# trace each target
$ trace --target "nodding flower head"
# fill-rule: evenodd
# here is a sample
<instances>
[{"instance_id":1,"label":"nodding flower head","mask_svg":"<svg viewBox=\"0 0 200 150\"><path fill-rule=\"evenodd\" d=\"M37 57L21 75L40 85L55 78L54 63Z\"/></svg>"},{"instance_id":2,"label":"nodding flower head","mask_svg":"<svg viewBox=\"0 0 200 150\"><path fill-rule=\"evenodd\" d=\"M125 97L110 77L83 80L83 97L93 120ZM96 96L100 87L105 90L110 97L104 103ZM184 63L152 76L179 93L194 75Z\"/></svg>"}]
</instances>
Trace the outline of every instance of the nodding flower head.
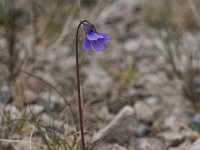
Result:
<instances>
[{"instance_id":1,"label":"nodding flower head","mask_svg":"<svg viewBox=\"0 0 200 150\"><path fill-rule=\"evenodd\" d=\"M92 46L95 50L99 51L103 51L105 48L105 44L109 43L110 39L110 35L102 33L98 33L96 30L95 26L93 24L87 23L83 23L83 26L85 34L85 39L83 41L83 47L86 51L90 51L92 48Z\"/></svg>"}]
</instances>

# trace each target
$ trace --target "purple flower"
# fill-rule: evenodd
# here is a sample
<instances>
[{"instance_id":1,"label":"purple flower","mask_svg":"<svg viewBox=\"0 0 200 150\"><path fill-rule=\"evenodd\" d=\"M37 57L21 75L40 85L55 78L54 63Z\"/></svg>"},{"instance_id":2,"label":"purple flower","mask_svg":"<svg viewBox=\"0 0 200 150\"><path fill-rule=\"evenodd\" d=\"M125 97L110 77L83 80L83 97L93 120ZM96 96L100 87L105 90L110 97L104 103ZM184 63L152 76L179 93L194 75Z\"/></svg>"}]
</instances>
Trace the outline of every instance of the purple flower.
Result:
<instances>
[{"instance_id":1,"label":"purple flower","mask_svg":"<svg viewBox=\"0 0 200 150\"><path fill-rule=\"evenodd\" d=\"M108 43L109 43L110 39L110 35L101 33L98 33L95 28L94 25L86 23L84 23L83 26L85 34L85 39L83 41L83 47L86 51L90 51L92 48L92 46L95 50L99 51L103 51L105 47L104 45Z\"/></svg>"}]
</instances>

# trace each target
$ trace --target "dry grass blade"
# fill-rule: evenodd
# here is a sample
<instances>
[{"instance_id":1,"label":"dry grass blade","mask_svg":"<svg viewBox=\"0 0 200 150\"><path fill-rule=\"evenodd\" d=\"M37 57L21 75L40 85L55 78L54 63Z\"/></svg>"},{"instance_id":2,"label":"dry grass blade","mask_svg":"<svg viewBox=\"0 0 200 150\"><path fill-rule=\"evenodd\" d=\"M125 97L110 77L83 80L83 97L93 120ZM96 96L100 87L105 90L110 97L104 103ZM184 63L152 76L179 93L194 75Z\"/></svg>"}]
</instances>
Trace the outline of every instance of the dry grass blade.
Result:
<instances>
[{"instance_id":1,"label":"dry grass blade","mask_svg":"<svg viewBox=\"0 0 200 150\"><path fill-rule=\"evenodd\" d=\"M5 139L0 139L0 142L4 142L13 143L23 143L29 145L27 144L31 144L30 143L29 141L19 140ZM41 145L37 144L39 143L33 142L32 141L32 145L33 143L35 147L36 146L39 148L45 148L45 146Z\"/></svg>"},{"instance_id":2,"label":"dry grass blade","mask_svg":"<svg viewBox=\"0 0 200 150\"><path fill-rule=\"evenodd\" d=\"M200 29L200 14L198 13L200 13L198 9L195 4L195 1L193 0L188 0L189 5L194 16L199 27Z\"/></svg>"},{"instance_id":3,"label":"dry grass blade","mask_svg":"<svg viewBox=\"0 0 200 150\"><path fill-rule=\"evenodd\" d=\"M23 70L20 70L21 72L26 74L39 80L45 83L46 84L54 90L56 91L59 96L63 98L63 99L67 105L69 109L73 119L74 117L75 119L75 114L70 105L68 101L64 95L55 87L51 84L46 81L40 77L37 76L31 73L27 72ZM74 119L73 122L75 123Z\"/></svg>"},{"instance_id":4,"label":"dry grass blade","mask_svg":"<svg viewBox=\"0 0 200 150\"><path fill-rule=\"evenodd\" d=\"M46 51L48 51L52 49L54 49L63 41L67 34L69 30L69 26L72 21L72 20L74 17L76 13L75 13L77 10L77 6L75 3L72 7L70 12L71 12L67 18L67 20L65 21L63 29L61 33L57 39L53 44L48 47Z\"/></svg>"}]
</instances>

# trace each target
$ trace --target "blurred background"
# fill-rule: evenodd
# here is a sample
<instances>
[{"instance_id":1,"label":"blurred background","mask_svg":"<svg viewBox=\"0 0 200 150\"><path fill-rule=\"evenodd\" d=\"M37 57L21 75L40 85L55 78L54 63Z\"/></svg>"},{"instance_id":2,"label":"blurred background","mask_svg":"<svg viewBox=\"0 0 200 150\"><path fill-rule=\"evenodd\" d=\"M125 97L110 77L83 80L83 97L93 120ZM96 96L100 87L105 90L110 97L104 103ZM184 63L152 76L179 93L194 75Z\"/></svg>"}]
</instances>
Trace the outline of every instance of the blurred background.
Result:
<instances>
[{"instance_id":1,"label":"blurred background","mask_svg":"<svg viewBox=\"0 0 200 150\"><path fill-rule=\"evenodd\" d=\"M111 40L103 52L92 51L88 53L84 51L81 43L85 36L81 28L80 33L81 84L82 97L84 104L84 117L86 145L88 150L200 150L200 140L200 30L200 0L55 0L0 0L0 150L76 150L80 149L80 137L79 133L76 85L75 50L75 35L77 26L81 20L86 19L95 25L97 32L111 34Z\"/></svg>"}]
</instances>

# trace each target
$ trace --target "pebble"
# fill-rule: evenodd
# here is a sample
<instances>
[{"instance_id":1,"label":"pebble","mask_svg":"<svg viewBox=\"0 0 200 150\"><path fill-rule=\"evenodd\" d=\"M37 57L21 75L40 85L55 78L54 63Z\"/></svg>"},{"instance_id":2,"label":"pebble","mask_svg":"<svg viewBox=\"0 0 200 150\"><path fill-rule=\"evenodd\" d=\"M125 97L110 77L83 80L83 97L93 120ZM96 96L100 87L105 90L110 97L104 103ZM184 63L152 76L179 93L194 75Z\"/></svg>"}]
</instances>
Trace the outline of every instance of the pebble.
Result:
<instances>
[{"instance_id":1,"label":"pebble","mask_svg":"<svg viewBox=\"0 0 200 150\"><path fill-rule=\"evenodd\" d=\"M53 118L50 116L44 113L40 116L40 121L44 124L49 126L47 127L56 128L58 130L63 130L63 128L60 128L64 125L64 121L58 120L54 118Z\"/></svg>"},{"instance_id":2,"label":"pebble","mask_svg":"<svg viewBox=\"0 0 200 150\"><path fill-rule=\"evenodd\" d=\"M134 110L132 107L128 106L124 106L120 111L111 121L108 125L103 128L102 128L95 134L94 134L92 142L93 140L93 142L97 141L106 135L108 135L110 136L106 136L106 138L104 138L104 141L108 141L106 142L113 141L117 142L120 144L127 144L130 140L130 139L133 135L133 126Z\"/></svg>"},{"instance_id":3,"label":"pebble","mask_svg":"<svg viewBox=\"0 0 200 150\"><path fill-rule=\"evenodd\" d=\"M35 100L36 102L37 96L34 92L30 90L26 90L24 93L24 98L25 96L24 101L25 99L25 104L30 104L34 102Z\"/></svg>"},{"instance_id":4,"label":"pebble","mask_svg":"<svg viewBox=\"0 0 200 150\"><path fill-rule=\"evenodd\" d=\"M134 135L137 137L143 137L149 134L151 130L150 126L149 125L144 123L140 123L139 126L138 124L134 130Z\"/></svg>"},{"instance_id":5,"label":"pebble","mask_svg":"<svg viewBox=\"0 0 200 150\"><path fill-rule=\"evenodd\" d=\"M153 133L158 133L164 130L164 126L162 122L159 120L155 120L152 125L151 129Z\"/></svg>"},{"instance_id":6,"label":"pebble","mask_svg":"<svg viewBox=\"0 0 200 150\"><path fill-rule=\"evenodd\" d=\"M93 149L95 150L126 150L128 149L117 144L103 144L101 145L96 148Z\"/></svg>"},{"instance_id":7,"label":"pebble","mask_svg":"<svg viewBox=\"0 0 200 150\"><path fill-rule=\"evenodd\" d=\"M149 123L153 122L154 118L154 112L152 108L147 104L144 102L136 102L136 103L134 107L136 114L137 120L147 123Z\"/></svg>"},{"instance_id":8,"label":"pebble","mask_svg":"<svg viewBox=\"0 0 200 150\"><path fill-rule=\"evenodd\" d=\"M37 100L34 104L37 105L39 105L43 107L45 109L43 111L48 114L51 115L55 113L55 103L51 102L47 101L49 100L38 99Z\"/></svg>"},{"instance_id":9,"label":"pebble","mask_svg":"<svg viewBox=\"0 0 200 150\"><path fill-rule=\"evenodd\" d=\"M0 114L4 114L4 117L8 117L9 115L10 118L8 119L16 119L21 117L21 115L20 111L16 106L12 105L9 104L5 106L6 105L0 104ZM6 111L7 116L5 114ZM0 121L2 118L1 116Z\"/></svg>"},{"instance_id":10,"label":"pebble","mask_svg":"<svg viewBox=\"0 0 200 150\"><path fill-rule=\"evenodd\" d=\"M188 126L194 130L200 132L200 114L197 114L189 120Z\"/></svg>"},{"instance_id":11,"label":"pebble","mask_svg":"<svg viewBox=\"0 0 200 150\"><path fill-rule=\"evenodd\" d=\"M184 125L188 124L186 123L186 119L183 117L174 115L173 113L171 116L167 117L164 121L164 126L169 129L173 131L179 131L183 126Z\"/></svg>"},{"instance_id":12,"label":"pebble","mask_svg":"<svg viewBox=\"0 0 200 150\"><path fill-rule=\"evenodd\" d=\"M194 83L194 89L195 87L194 91L195 89L195 94L200 97L200 78L196 78L195 77L194 81L193 85Z\"/></svg>"},{"instance_id":13,"label":"pebble","mask_svg":"<svg viewBox=\"0 0 200 150\"><path fill-rule=\"evenodd\" d=\"M12 97L10 92L8 91L1 91L0 94L0 102L4 104L8 104L12 102Z\"/></svg>"},{"instance_id":14,"label":"pebble","mask_svg":"<svg viewBox=\"0 0 200 150\"><path fill-rule=\"evenodd\" d=\"M161 133L160 134L159 132L158 137L160 137L165 140L167 147L172 146L176 146L180 144L185 138L186 137L182 134L178 132L172 131L174 132L170 131L166 131Z\"/></svg>"},{"instance_id":15,"label":"pebble","mask_svg":"<svg viewBox=\"0 0 200 150\"><path fill-rule=\"evenodd\" d=\"M37 115L43 112L44 111L44 107L40 105L30 105L29 107L30 107L33 114L36 115ZM29 112L31 110L28 108L27 108Z\"/></svg>"},{"instance_id":16,"label":"pebble","mask_svg":"<svg viewBox=\"0 0 200 150\"><path fill-rule=\"evenodd\" d=\"M197 139L192 145L189 149L190 150L200 150L200 139Z\"/></svg>"},{"instance_id":17,"label":"pebble","mask_svg":"<svg viewBox=\"0 0 200 150\"><path fill-rule=\"evenodd\" d=\"M131 142L129 146L129 150L165 150L164 143L163 141L157 138L142 138L138 139L135 139L131 140Z\"/></svg>"},{"instance_id":18,"label":"pebble","mask_svg":"<svg viewBox=\"0 0 200 150\"><path fill-rule=\"evenodd\" d=\"M150 96L152 97L149 97L144 100L147 104L152 105L154 105L158 104L159 100L159 98L154 96Z\"/></svg>"}]
</instances>

